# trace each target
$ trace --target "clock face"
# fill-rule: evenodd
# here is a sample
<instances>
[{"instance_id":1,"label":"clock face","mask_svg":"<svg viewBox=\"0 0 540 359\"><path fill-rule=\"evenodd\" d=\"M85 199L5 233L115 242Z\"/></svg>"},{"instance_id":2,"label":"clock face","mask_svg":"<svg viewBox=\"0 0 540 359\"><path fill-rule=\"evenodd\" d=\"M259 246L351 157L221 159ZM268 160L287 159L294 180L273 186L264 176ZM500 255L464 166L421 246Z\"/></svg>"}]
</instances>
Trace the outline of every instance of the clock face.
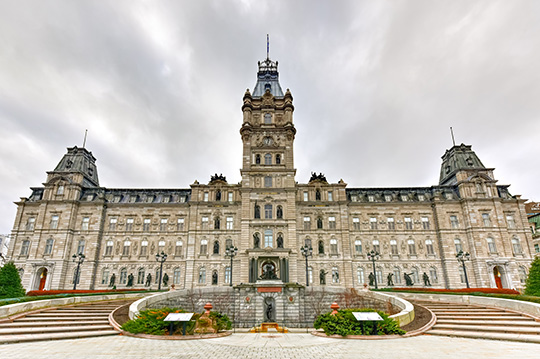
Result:
<instances>
[{"instance_id":1,"label":"clock face","mask_svg":"<svg viewBox=\"0 0 540 359\"><path fill-rule=\"evenodd\" d=\"M272 145L273 143L273 139L270 137L265 137L263 141L264 145Z\"/></svg>"}]
</instances>

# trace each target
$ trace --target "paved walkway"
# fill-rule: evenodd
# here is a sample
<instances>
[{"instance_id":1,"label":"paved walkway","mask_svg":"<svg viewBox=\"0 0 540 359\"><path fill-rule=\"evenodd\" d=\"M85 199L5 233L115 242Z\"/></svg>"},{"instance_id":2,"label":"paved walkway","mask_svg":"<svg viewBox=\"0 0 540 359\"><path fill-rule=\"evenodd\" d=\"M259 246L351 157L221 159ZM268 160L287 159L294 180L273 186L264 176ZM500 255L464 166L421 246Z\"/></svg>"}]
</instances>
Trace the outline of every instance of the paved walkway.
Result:
<instances>
[{"instance_id":1,"label":"paved walkway","mask_svg":"<svg viewBox=\"0 0 540 359\"><path fill-rule=\"evenodd\" d=\"M523 343L433 336L425 336L388 340L339 340L316 337L309 334L234 334L228 337L204 340L180 341L151 340L120 336L26 343L0 345L0 358L24 359L73 358L81 359L92 358L104 359L123 358L131 359L166 358L217 358L221 359L236 358L278 359L285 358L315 359L320 358L328 359L333 358L398 358L402 359L415 358L461 358L505 358L536 359L540 357L540 344Z\"/></svg>"}]
</instances>

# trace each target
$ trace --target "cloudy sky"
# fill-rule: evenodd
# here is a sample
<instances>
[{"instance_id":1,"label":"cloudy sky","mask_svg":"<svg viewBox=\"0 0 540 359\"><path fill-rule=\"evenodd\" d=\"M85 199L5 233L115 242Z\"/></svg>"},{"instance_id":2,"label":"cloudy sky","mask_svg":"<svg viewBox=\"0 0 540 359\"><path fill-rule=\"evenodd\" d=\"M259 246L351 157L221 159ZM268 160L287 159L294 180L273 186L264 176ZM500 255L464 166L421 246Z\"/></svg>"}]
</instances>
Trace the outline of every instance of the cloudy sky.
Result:
<instances>
[{"instance_id":1,"label":"cloudy sky","mask_svg":"<svg viewBox=\"0 0 540 359\"><path fill-rule=\"evenodd\" d=\"M310 171L324 172L331 183L342 178L350 187L425 186L437 184L441 157L452 144L449 127L454 127L456 142L470 144L487 167L494 167L499 184L511 184L510 193L540 201L538 154L540 135L540 1L527 1L269 1L23 1L0 1L0 233L10 233L17 208L12 202L30 195L30 187L40 186L70 146L82 144L85 129L89 130L87 147L96 156L101 186L187 188L196 180L207 183L212 173L223 173L231 184L240 181L242 97L246 88L254 89L258 61L266 57L266 33L270 34L270 57L279 62L281 88L289 88L294 96L296 129L295 156L298 182L307 182Z\"/></svg>"}]
</instances>

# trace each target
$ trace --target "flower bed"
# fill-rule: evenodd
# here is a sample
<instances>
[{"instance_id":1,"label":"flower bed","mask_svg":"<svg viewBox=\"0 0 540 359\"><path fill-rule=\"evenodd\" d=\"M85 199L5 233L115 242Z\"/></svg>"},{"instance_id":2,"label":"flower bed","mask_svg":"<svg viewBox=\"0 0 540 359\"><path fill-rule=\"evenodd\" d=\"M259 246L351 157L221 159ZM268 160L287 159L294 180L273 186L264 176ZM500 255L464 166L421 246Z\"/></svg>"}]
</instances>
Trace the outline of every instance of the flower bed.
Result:
<instances>
[{"instance_id":1,"label":"flower bed","mask_svg":"<svg viewBox=\"0 0 540 359\"><path fill-rule=\"evenodd\" d=\"M444 294L459 293L461 294L466 293L482 293L501 294L505 294L518 295L521 293L512 289L486 288L472 288L450 289L427 288L401 287L394 288L389 288L381 289L381 291L402 291L422 293L446 293Z\"/></svg>"}]
</instances>

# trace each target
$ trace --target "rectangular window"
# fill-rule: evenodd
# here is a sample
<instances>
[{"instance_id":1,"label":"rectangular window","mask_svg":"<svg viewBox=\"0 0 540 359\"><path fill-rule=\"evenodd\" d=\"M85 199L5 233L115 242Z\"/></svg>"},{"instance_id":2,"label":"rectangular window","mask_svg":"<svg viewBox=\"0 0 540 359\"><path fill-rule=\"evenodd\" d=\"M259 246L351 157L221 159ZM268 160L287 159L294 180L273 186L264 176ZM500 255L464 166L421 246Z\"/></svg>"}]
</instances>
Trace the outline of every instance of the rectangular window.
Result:
<instances>
[{"instance_id":1,"label":"rectangular window","mask_svg":"<svg viewBox=\"0 0 540 359\"><path fill-rule=\"evenodd\" d=\"M182 256L183 252L183 243L182 241L178 241L176 242L175 251L175 256Z\"/></svg>"},{"instance_id":2,"label":"rectangular window","mask_svg":"<svg viewBox=\"0 0 540 359\"><path fill-rule=\"evenodd\" d=\"M233 192L228 192L228 202L233 202Z\"/></svg>"},{"instance_id":3,"label":"rectangular window","mask_svg":"<svg viewBox=\"0 0 540 359\"><path fill-rule=\"evenodd\" d=\"M537 244L534 244L534 248L536 253L540 253L540 246L537 242Z\"/></svg>"},{"instance_id":4,"label":"rectangular window","mask_svg":"<svg viewBox=\"0 0 540 359\"><path fill-rule=\"evenodd\" d=\"M59 216L57 215L53 215L52 217L51 215L50 228L51 229L57 229L58 227Z\"/></svg>"},{"instance_id":5,"label":"rectangular window","mask_svg":"<svg viewBox=\"0 0 540 359\"><path fill-rule=\"evenodd\" d=\"M83 240L79 240L77 250L77 252L75 253L80 254L84 254L85 246L85 241Z\"/></svg>"},{"instance_id":6,"label":"rectangular window","mask_svg":"<svg viewBox=\"0 0 540 359\"><path fill-rule=\"evenodd\" d=\"M410 217L406 217L404 218L405 224L405 228L408 230L412 230L413 228L412 219Z\"/></svg>"},{"instance_id":7,"label":"rectangular window","mask_svg":"<svg viewBox=\"0 0 540 359\"><path fill-rule=\"evenodd\" d=\"M110 218L109 226L109 230L111 231L115 231L116 230L117 218Z\"/></svg>"},{"instance_id":8,"label":"rectangular window","mask_svg":"<svg viewBox=\"0 0 540 359\"><path fill-rule=\"evenodd\" d=\"M29 251L30 241L28 240L23 240L22 242L20 254L22 256L27 256Z\"/></svg>"},{"instance_id":9,"label":"rectangular window","mask_svg":"<svg viewBox=\"0 0 540 359\"><path fill-rule=\"evenodd\" d=\"M331 254L337 254L338 252L338 247L337 240L333 238L333 239L330 240L330 248Z\"/></svg>"},{"instance_id":10,"label":"rectangular window","mask_svg":"<svg viewBox=\"0 0 540 359\"><path fill-rule=\"evenodd\" d=\"M384 197L386 202L391 202L392 200L392 196L390 195L385 195Z\"/></svg>"},{"instance_id":11,"label":"rectangular window","mask_svg":"<svg viewBox=\"0 0 540 359\"><path fill-rule=\"evenodd\" d=\"M358 217L354 217L353 220L353 226L354 230L360 230L360 221Z\"/></svg>"},{"instance_id":12,"label":"rectangular window","mask_svg":"<svg viewBox=\"0 0 540 359\"><path fill-rule=\"evenodd\" d=\"M126 231L131 232L129 231L133 231L133 227L134 219L132 218L127 218L126 221Z\"/></svg>"},{"instance_id":13,"label":"rectangular window","mask_svg":"<svg viewBox=\"0 0 540 359\"><path fill-rule=\"evenodd\" d=\"M374 251L378 253L380 253L380 244L379 240L374 240L372 241L373 249Z\"/></svg>"},{"instance_id":14,"label":"rectangular window","mask_svg":"<svg viewBox=\"0 0 540 359\"><path fill-rule=\"evenodd\" d=\"M304 230L310 230L311 228L311 224L310 217L304 217Z\"/></svg>"},{"instance_id":15,"label":"rectangular window","mask_svg":"<svg viewBox=\"0 0 540 359\"><path fill-rule=\"evenodd\" d=\"M425 200L425 196L421 194L418 195L418 200L420 201L424 201Z\"/></svg>"},{"instance_id":16,"label":"rectangular window","mask_svg":"<svg viewBox=\"0 0 540 359\"><path fill-rule=\"evenodd\" d=\"M391 252L392 255L398 255L398 251L397 240L390 240Z\"/></svg>"},{"instance_id":17,"label":"rectangular window","mask_svg":"<svg viewBox=\"0 0 540 359\"><path fill-rule=\"evenodd\" d=\"M26 230L34 230L35 222L35 217L29 217L27 221L26 228Z\"/></svg>"},{"instance_id":18,"label":"rectangular window","mask_svg":"<svg viewBox=\"0 0 540 359\"><path fill-rule=\"evenodd\" d=\"M270 176L265 176L264 179L264 187L268 188L271 187L272 187L272 177Z\"/></svg>"},{"instance_id":19,"label":"rectangular window","mask_svg":"<svg viewBox=\"0 0 540 359\"><path fill-rule=\"evenodd\" d=\"M303 193L303 201L308 201L309 197L308 198L308 193L309 192L305 191Z\"/></svg>"},{"instance_id":20,"label":"rectangular window","mask_svg":"<svg viewBox=\"0 0 540 359\"><path fill-rule=\"evenodd\" d=\"M427 217L421 217L421 221L422 223L423 229L427 230L430 229L430 225L429 218Z\"/></svg>"},{"instance_id":21,"label":"rectangular window","mask_svg":"<svg viewBox=\"0 0 540 359\"><path fill-rule=\"evenodd\" d=\"M208 202L209 196L208 192L204 192L203 196L203 200L204 202Z\"/></svg>"},{"instance_id":22,"label":"rectangular window","mask_svg":"<svg viewBox=\"0 0 540 359\"><path fill-rule=\"evenodd\" d=\"M273 247L273 234L272 230L265 230L264 233L264 247Z\"/></svg>"},{"instance_id":23,"label":"rectangular window","mask_svg":"<svg viewBox=\"0 0 540 359\"><path fill-rule=\"evenodd\" d=\"M491 223L490 216L488 213L484 213L482 214L482 218L484 226L485 227L491 227Z\"/></svg>"},{"instance_id":24,"label":"rectangular window","mask_svg":"<svg viewBox=\"0 0 540 359\"><path fill-rule=\"evenodd\" d=\"M113 251L113 241L107 241L105 251L105 256L111 256Z\"/></svg>"},{"instance_id":25,"label":"rectangular window","mask_svg":"<svg viewBox=\"0 0 540 359\"><path fill-rule=\"evenodd\" d=\"M395 222L393 217L388 217L387 220L388 229L391 230L395 230Z\"/></svg>"},{"instance_id":26,"label":"rectangular window","mask_svg":"<svg viewBox=\"0 0 540 359\"><path fill-rule=\"evenodd\" d=\"M150 229L151 219L149 218L145 218L143 221L143 231L147 231L146 232L150 231Z\"/></svg>"},{"instance_id":27,"label":"rectangular window","mask_svg":"<svg viewBox=\"0 0 540 359\"><path fill-rule=\"evenodd\" d=\"M459 228L459 223L456 215L451 215L450 218L451 228L455 229Z\"/></svg>"},{"instance_id":28,"label":"rectangular window","mask_svg":"<svg viewBox=\"0 0 540 359\"><path fill-rule=\"evenodd\" d=\"M160 221L160 231L167 231L167 226L168 220L166 218L162 218Z\"/></svg>"},{"instance_id":29,"label":"rectangular window","mask_svg":"<svg viewBox=\"0 0 540 359\"><path fill-rule=\"evenodd\" d=\"M103 269L102 276L101 284L104 285L109 283L109 270L107 269Z\"/></svg>"},{"instance_id":30,"label":"rectangular window","mask_svg":"<svg viewBox=\"0 0 540 359\"><path fill-rule=\"evenodd\" d=\"M89 222L90 218L88 217L83 217L82 220L81 229L84 230L89 230Z\"/></svg>"},{"instance_id":31,"label":"rectangular window","mask_svg":"<svg viewBox=\"0 0 540 359\"><path fill-rule=\"evenodd\" d=\"M141 242L140 255L141 256L145 256L147 255L148 241L144 240Z\"/></svg>"},{"instance_id":32,"label":"rectangular window","mask_svg":"<svg viewBox=\"0 0 540 359\"><path fill-rule=\"evenodd\" d=\"M50 255L52 253L53 245L53 239L47 239L45 248L44 253L44 255Z\"/></svg>"},{"instance_id":33,"label":"rectangular window","mask_svg":"<svg viewBox=\"0 0 540 359\"><path fill-rule=\"evenodd\" d=\"M404 202L408 201L408 195L401 195L401 200Z\"/></svg>"},{"instance_id":34,"label":"rectangular window","mask_svg":"<svg viewBox=\"0 0 540 359\"><path fill-rule=\"evenodd\" d=\"M362 244L361 240L355 240L355 250L356 254L361 254L362 252Z\"/></svg>"},{"instance_id":35,"label":"rectangular window","mask_svg":"<svg viewBox=\"0 0 540 359\"><path fill-rule=\"evenodd\" d=\"M339 283L339 272L337 267L333 267L332 270L332 283Z\"/></svg>"},{"instance_id":36,"label":"rectangular window","mask_svg":"<svg viewBox=\"0 0 540 359\"><path fill-rule=\"evenodd\" d=\"M231 230L233 229L233 217L227 217L226 220L226 229Z\"/></svg>"},{"instance_id":37,"label":"rectangular window","mask_svg":"<svg viewBox=\"0 0 540 359\"><path fill-rule=\"evenodd\" d=\"M408 241L409 254L411 255L416 255L416 252L415 241L411 239L409 240Z\"/></svg>"},{"instance_id":38,"label":"rectangular window","mask_svg":"<svg viewBox=\"0 0 540 359\"><path fill-rule=\"evenodd\" d=\"M513 229L515 228L515 223L514 216L512 215L508 215L506 216L507 224L508 228Z\"/></svg>"},{"instance_id":39,"label":"rectangular window","mask_svg":"<svg viewBox=\"0 0 540 359\"><path fill-rule=\"evenodd\" d=\"M336 229L336 220L334 216L330 216L328 220L329 220L329 229Z\"/></svg>"},{"instance_id":40,"label":"rectangular window","mask_svg":"<svg viewBox=\"0 0 540 359\"><path fill-rule=\"evenodd\" d=\"M429 255L433 255L434 253L433 243L432 240L427 240L425 241L426 245L426 253Z\"/></svg>"},{"instance_id":41,"label":"rectangular window","mask_svg":"<svg viewBox=\"0 0 540 359\"><path fill-rule=\"evenodd\" d=\"M333 193L332 191L328 191L328 201L333 201Z\"/></svg>"},{"instance_id":42,"label":"rectangular window","mask_svg":"<svg viewBox=\"0 0 540 359\"><path fill-rule=\"evenodd\" d=\"M130 253L130 248L131 242L126 240L127 241L124 241L122 253L123 256L128 256Z\"/></svg>"},{"instance_id":43,"label":"rectangular window","mask_svg":"<svg viewBox=\"0 0 540 359\"><path fill-rule=\"evenodd\" d=\"M264 209L265 215L265 219L272 219L272 205L270 204L265 204Z\"/></svg>"},{"instance_id":44,"label":"rectangular window","mask_svg":"<svg viewBox=\"0 0 540 359\"><path fill-rule=\"evenodd\" d=\"M373 217L371 217L370 220L370 227L372 230L376 230L378 227L377 222L377 218Z\"/></svg>"},{"instance_id":45,"label":"rectangular window","mask_svg":"<svg viewBox=\"0 0 540 359\"><path fill-rule=\"evenodd\" d=\"M178 218L177 221L177 230L179 231L183 231L184 229L184 218Z\"/></svg>"},{"instance_id":46,"label":"rectangular window","mask_svg":"<svg viewBox=\"0 0 540 359\"><path fill-rule=\"evenodd\" d=\"M209 221L208 217L204 216L203 218L202 216L202 229L208 229L208 221Z\"/></svg>"}]
</instances>

